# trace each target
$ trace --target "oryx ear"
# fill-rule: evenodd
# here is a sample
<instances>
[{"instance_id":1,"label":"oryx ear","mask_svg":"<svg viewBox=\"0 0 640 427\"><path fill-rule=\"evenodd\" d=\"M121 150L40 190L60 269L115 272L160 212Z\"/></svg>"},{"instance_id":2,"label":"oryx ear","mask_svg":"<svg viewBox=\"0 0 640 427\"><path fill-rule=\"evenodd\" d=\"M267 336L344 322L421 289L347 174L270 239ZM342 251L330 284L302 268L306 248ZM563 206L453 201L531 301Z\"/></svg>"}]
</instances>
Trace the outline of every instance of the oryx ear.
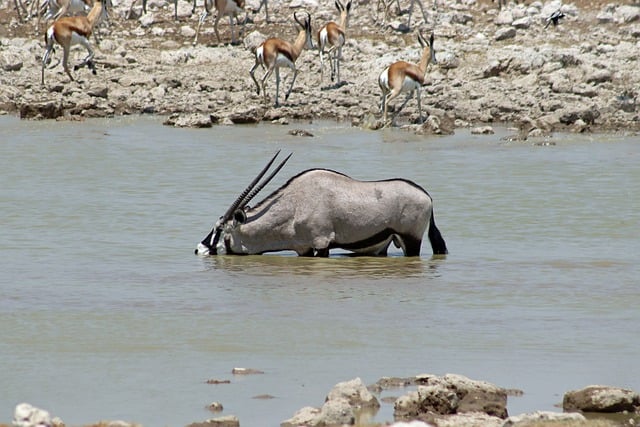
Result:
<instances>
[{"instance_id":1,"label":"oryx ear","mask_svg":"<svg viewBox=\"0 0 640 427\"><path fill-rule=\"evenodd\" d=\"M234 212L234 213L233 217L235 222L239 224L243 224L247 221L247 217L245 212L244 209L239 209Z\"/></svg>"}]
</instances>

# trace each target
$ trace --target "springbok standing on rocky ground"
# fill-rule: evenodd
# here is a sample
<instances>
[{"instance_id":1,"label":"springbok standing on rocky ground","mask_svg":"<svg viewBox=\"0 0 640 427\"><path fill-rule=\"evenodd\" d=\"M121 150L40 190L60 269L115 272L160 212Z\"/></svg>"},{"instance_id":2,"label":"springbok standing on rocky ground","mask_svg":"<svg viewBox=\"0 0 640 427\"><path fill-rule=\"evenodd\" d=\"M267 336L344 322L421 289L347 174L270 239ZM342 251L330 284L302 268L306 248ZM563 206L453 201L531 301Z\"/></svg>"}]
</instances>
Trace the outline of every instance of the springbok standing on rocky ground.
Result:
<instances>
[{"instance_id":1,"label":"springbok standing on rocky ground","mask_svg":"<svg viewBox=\"0 0 640 427\"><path fill-rule=\"evenodd\" d=\"M74 71L86 65L96 74L95 66L93 62L94 52L88 40L92 32L102 13L103 5L102 0L95 0L92 8L87 16L63 17L58 19L50 26L45 34L46 50L42 60L42 85L44 85L44 70L49 61L49 57L54 49L54 44L57 43L63 47L63 66L64 70L69 76L72 81L75 81L68 67L69 54L71 46L75 44L81 44L87 49L88 54L82 62L74 67Z\"/></svg>"},{"instance_id":2,"label":"springbok standing on rocky ground","mask_svg":"<svg viewBox=\"0 0 640 427\"><path fill-rule=\"evenodd\" d=\"M318 35L318 46L320 54L321 76L321 82L323 78L324 62L324 51L326 46L330 46L327 52L331 68L331 81L334 81L337 74L337 84L340 84L340 60L342 56L342 48L345 43L345 34L352 2L349 0L344 6L339 0L335 0L335 5L340 13L340 20L339 24L332 21L328 23L319 30Z\"/></svg>"},{"instance_id":3,"label":"springbok standing on rocky ground","mask_svg":"<svg viewBox=\"0 0 640 427\"><path fill-rule=\"evenodd\" d=\"M425 76L427 68L430 62L436 63L435 51L433 46L434 40L434 33L431 34L429 41L425 40L421 33L418 33L418 40L423 49L422 55L419 64L414 64L403 61L399 61L394 63L385 69L380 75L378 81L382 91L381 102L381 110L384 114L383 117L385 127L387 123L387 117L388 103L403 92L408 92L408 97L396 112L393 121L412 96L414 92L416 92L420 123L423 121L422 117L420 91L421 87L424 83Z\"/></svg>"},{"instance_id":4,"label":"springbok standing on rocky ground","mask_svg":"<svg viewBox=\"0 0 640 427\"><path fill-rule=\"evenodd\" d=\"M398 14L402 13L402 11L399 0L378 0L376 6L376 14L380 14L379 13L381 4L383 11L383 16L382 25L385 25L389 16L391 8L391 5L395 2L398 10ZM415 3L417 2L421 10L425 24L427 21L427 16L422 0L411 0L408 12L408 20L406 26L408 32L411 27L411 19ZM434 0L433 9L435 10L437 6L437 0ZM379 20L377 15L374 21Z\"/></svg>"},{"instance_id":5,"label":"springbok standing on rocky ground","mask_svg":"<svg viewBox=\"0 0 640 427\"><path fill-rule=\"evenodd\" d=\"M285 101L287 100L292 90L298 71L295 65L297 59L304 48L313 49L311 22L311 17L309 13L306 13L307 16L302 23L294 12L294 19L301 28L297 37L293 44L278 38L270 38L266 40L256 49L255 56L256 57L254 66L250 69L250 74L256 86L256 92L259 96L261 87L264 97L265 103L269 103L265 88L266 81L275 69L276 81L276 86L275 107L279 107L279 91L280 79L279 68L284 65L294 71L289 88L285 95ZM261 86L258 82L254 74L259 65L266 69Z\"/></svg>"},{"instance_id":6,"label":"springbok standing on rocky ground","mask_svg":"<svg viewBox=\"0 0 640 427\"><path fill-rule=\"evenodd\" d=\"M218 43L221 43L218 27L218 23L222 16L227 15L229 19L232 40L231 41L232 45L236 44L233 20L234 18L238 19L237 16L244 12L245 4L245 0L214 0L215 7L217 11L216 17L214 23L214 28ZM211 0L205 0L205 11L200 17L193 44L195 46L197 42L201 26L203 25L207 17L211 12ZM243 23L242 34L244 34L246 25L247 17L245 16Z\"/></svg>"}]
</instances>

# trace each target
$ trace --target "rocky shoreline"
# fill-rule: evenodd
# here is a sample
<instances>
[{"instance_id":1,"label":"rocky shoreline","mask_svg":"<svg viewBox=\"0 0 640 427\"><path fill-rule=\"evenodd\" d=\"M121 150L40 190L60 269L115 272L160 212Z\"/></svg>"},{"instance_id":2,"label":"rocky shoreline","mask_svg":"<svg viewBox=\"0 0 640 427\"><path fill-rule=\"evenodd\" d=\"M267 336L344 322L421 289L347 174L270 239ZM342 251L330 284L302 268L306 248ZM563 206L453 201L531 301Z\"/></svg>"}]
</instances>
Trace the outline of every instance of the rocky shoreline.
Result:
<instances>
[{"instance_id":1,"label":"rocky shoreline","mask_svg":"<svg viewBox=\"0 0 640 427\"><path fill-rule=\"evenodd\" d=\"M380 400L375 396L386 390L416 388L400 396L385 401L393 400L395 421L391 427L457 427L476 426L491 427L532 426L589 426L593 427L632 426L640 422L640 394L632 390L615 387L595 385L565 393L562 404L563 412L547 412L539 411L510 417L507 410L507 396L523 394L518 390L508 390L484 381L473 380L461 375L449 374L443 376L421 374L407 378L385 377L368 387L358 378L336 384L328 393L322 406L318 408L309 406L300 409L289 419L281 422L280 427L291 427L306 426L310 427L331 426L381 426L370 421L380 407ZM65 423L58 417L51 417L48 411L34 407L26 402L16 406L13 421L14 427L64 427ZM240 419L234 415L226 415L192 423L186 427L240 427ZM140 427L140 425L122 421L102 421L87 427ZM222 412L223 404L215 401L209 407L212 412ZM590 414L588 419L582 413Z\"/></svg>"},{"instance_id":2,"label":"rocky shoreline","mask_svg":"<svg viewBox=\"0 0 640 427\"><path fill-rule=\"evenodd\" d=\"M130 3L115 2L108 21L99 27L100 44L96 48L97 76L85 68L75 71L76 81L71 83L60 66L45 71L46 85L40 83L41 58L44 52L43 27L35 34L35 20L20 22L10 1L0 5L0 112L28 119L76 119L134 114L155 114L168 116L166 125L194 127L274 121L331 119L370 129L381 128L379 73L396 59L417 62L421 53L415 31L434 32L437 63L428 69L422 100L429 117L426 125L409 127L419 132L450 133L456 128L508 123L518 126L521 137L543 136L556 131L599 131L633 133L640 132L640 73L637 66L640 55L640 5L609 3L604 0L570 3L533 1L528 4L510 4L499 10L495 4L481 0L437 1L437 10L425 2L425 17L415 8L410 32L406 25L407 13L398 15L392 5L390 20L382 26L373 2L359 2L352 7L341 69L343 83L332 85L325 70L323 83L320 79L318 51L303 51L297 63L300 71L290 98L279 108L264 104L262 95L257 95L249 71L254 62L251 50L269 35L291 40L295 37L293 11L306 10L312 14L314 32L326 21L338 19L333 3L314 0L273 1L269 4L271 22L265 22L264 13L250 14L242 45L217 44L210 17L204 26L196 46L192 46L201 6L193 14L191 2L178 2L178 21L173 20L173 5L163 0L149 1L147 15L135 7L133 15L127 19ZM419 119L416 104L412 99L398 117L397 125L408 125ZM558 25L545 27L548 16L559 8L566 16ZM222 42L230 40L228 20L220 20ZM86 54L83 50L71 54L74 64ZM274 97L275 79L266 84L270 97ZM283 84L288 84L288 70L283 71ZM393 104L399 106L405 95L401 95ZM248 2L248 10L259 4ZM53 60L62 55L59 48Z\"/></svg>"}]
</instances>

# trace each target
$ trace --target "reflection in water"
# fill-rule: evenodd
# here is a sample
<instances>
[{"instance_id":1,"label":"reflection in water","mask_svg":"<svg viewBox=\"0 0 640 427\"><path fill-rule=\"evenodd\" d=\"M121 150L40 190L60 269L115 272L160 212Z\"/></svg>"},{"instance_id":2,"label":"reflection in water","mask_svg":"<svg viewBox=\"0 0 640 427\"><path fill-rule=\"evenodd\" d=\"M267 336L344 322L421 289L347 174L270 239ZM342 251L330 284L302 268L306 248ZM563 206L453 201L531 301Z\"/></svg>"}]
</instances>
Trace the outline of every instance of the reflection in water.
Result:
<instances>
[{"instance_id":1,"label":"reflection in water","mask_svg":"<svg viewBox=\"0 0 640 427\"><path fill-rule=\"evenodd\" d=\"M316 258L278 255L214 256L203 258L207 269L218 269L233 272L242 272L248 275L277 277L287 275L296 275L313 277L352 278L372 279L393 278L438 277L438 266L445 261L446 256L434 256L430 259L424 259L420 257L405 257L401 256L375 257L349 256L345 254L341 256L334 256L327 258Z\"/></svg>"}]
</instances>

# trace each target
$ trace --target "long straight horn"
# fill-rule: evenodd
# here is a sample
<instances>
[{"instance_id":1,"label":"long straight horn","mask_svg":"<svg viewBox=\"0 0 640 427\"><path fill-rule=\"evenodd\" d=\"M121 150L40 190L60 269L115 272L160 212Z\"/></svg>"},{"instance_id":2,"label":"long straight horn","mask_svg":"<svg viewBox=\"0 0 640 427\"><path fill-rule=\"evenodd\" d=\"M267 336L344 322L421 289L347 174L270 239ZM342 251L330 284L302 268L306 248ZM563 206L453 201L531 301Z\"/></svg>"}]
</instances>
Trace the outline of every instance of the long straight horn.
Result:
<instances>
[{"instance_id":1,"label":"long straight horn","mask_svg":"<svg viewBox=\"0 0 640 427\"><path fill-rule=\"evenodd\" d=\"M233 214L249 193L266 173L281 151L279 149L272 158L263 169L249 185L240 195L236 200L229 208L224 215L222 221L223 223L229 219Z\"/></svg>"},{"instance_id":2,"label":"long straight horn","mask_svg":"<svg viewBox=\"0 0 640 427\"><path fill-rule=\"evenodd\" d=\"M264 180L256 187L255 187L238 207L242 207L246 206L249 202L253 198L269 183L282 168L292 155L294 153L290 153L268 177Z\"/></svg>"}]
</instances>

